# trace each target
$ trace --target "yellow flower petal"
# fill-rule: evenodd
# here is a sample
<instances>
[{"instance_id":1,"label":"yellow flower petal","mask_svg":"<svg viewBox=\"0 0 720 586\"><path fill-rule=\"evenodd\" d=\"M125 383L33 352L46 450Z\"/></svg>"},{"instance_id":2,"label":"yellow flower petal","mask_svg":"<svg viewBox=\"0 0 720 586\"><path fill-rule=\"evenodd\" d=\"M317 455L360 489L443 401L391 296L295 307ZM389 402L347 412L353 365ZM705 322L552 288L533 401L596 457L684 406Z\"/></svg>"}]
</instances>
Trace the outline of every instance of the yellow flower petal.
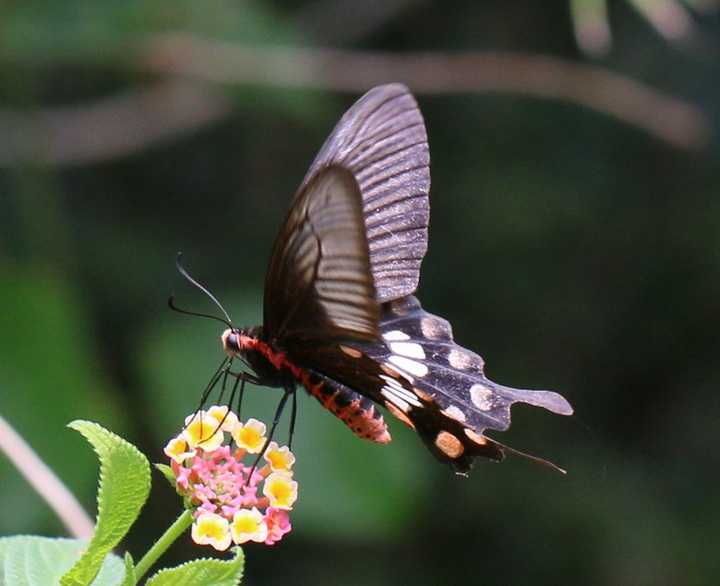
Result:
<instances>
[{"instance_id":1,"label":"yellow flower petal","mask_svg":"<svg viewBox=\"0 0 720 586\"><path fill-rule=\"evenodd\" d=\"M290 510L297 498L298 483L292 479L292 475L289 472L281 471L271 473L265 480L263 488L263 493L269 500L272 507L286 510Z\"/></svg>"},{"instance_id":2,"label":"yellow flower petal","mask_svg":"<svg viewBox=\"0 0 720 586\"><path fill-rule=\"evenodd\" d=\"M199 411L196 415L189 420L186 420L186 427L182 434L183 438L187 441L191 448L201 448L207 452L212 451L218 448L222 445L224 439L224 435L222 431L218 426L218 421L203 411Z\"/></svg>"},{"instance_id":3,"label":"yellow flower petal","mask_svg":"<svg viewBox=\"0 0 720 586\"><path fill-rule=\"evenodd\" d=\"M237 511L234 516L230 527L233 543L240 544L250 541L259 542L264 542L267 537L268 529L262 515L255 506L251 509L242 509Z\"/></svg>"},{"instance_id":4,"label":"yellow flower petal","mask_svg":"<svg viewBox=\"0 0 720 586\"><path fill-rule=\"evenodd\" d=\"M265 424L255 419L251 418L244 424L238 423L232 431L232 436L237 446L244 449L249 453L256 453L260 452L264 445L265 439L266 428Z\"/></svg>"},{"instance_id":5,"label":"yellow flower petal","mask_svg":"<svg viewBox=\"0 0 720 586\"><path fill-rule=\"evenodd\" d=\"M215 418L220 424L222 422L221 430L231 432L238 422L236 414L229 410L228 406L214 405L207 410L207 414L211 417Z\"/></svg>"},{"instance_id":6,"label":"yellow flower petal","mask_svg":"<svg viewBox=\"0 0 720 586\"><path fill-rule=\"evenodd\" d=\"M269 463L272 470L275 471L290 471L295 461L295 456L286 445L281 447L274 441L269 444L263 458Z\"/></svg>"},{"instance_id":7,"label":"yellow flower petal","mask_svg":"<svg viewBox=\"0 0 720 586\"><path fill-rule=\"evenodd\" d=\"M228 520L214 513L203 513L197 518L193 524L191 533L193 541L202 545L212 545L216 550L223 551L227 549L231 542L231 534Z\"/></svg>"},{"instance_id":8,"label":"yellow flower petal","mask_svg":"<svg viewBox=\"0 0 720 586\"><path fill-rule=\"evenodd\" d=\"M183 436L181 435L170 440L163 450L167 456L179 464L181 464L187 459L195 456L196 452L195 450L189 448L187 443Z\"/></svg>"}]
</instances>

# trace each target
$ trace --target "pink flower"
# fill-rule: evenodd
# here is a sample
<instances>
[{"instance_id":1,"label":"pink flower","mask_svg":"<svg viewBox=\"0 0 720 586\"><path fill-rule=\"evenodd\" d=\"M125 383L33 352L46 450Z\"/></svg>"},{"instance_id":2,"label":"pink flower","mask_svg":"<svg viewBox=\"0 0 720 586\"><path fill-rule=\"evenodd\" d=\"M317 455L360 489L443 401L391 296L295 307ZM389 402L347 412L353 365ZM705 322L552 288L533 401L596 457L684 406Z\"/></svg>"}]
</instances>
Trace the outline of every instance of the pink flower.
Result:
<instances>
[{"instance_id":1,"label":"pink flower","mask_svg":"<svg viewBox=\"0 0 720 586\"><path fill-rule=\"evenodd\" d=\"M265 516L265 522L268 532L264 543L267 545L273 545L282 539L283 535L291 531L291 525L289 519L289 515L286 510L276 509L272 507L268 507Z\"/></svg>"},{"instance_id":2,"label":"pink flower","mask_svg":"<svg viewBox=\"0 0 720 586\"><path fill-rule=\"evenodd\" d=\"M171 440L165 448L175 479L177 492L184 497L194 516L192 538L196 543L209 545L220 550L227 549L231 542L242 543L253 541L273 545L291 530L288 511L293 505L297 497L298 483L293 480L292 466L296 458L288 448L272 442L265 458L268 464L258 471L251 468L264 441L265 423L252 419L243 424L225 407L215 407L186 418L186 427L182 434ZM235 439L236 447L229 446L230 436ZM232 425L232 433L227 433Z\"/></svg>"}]
</instances>

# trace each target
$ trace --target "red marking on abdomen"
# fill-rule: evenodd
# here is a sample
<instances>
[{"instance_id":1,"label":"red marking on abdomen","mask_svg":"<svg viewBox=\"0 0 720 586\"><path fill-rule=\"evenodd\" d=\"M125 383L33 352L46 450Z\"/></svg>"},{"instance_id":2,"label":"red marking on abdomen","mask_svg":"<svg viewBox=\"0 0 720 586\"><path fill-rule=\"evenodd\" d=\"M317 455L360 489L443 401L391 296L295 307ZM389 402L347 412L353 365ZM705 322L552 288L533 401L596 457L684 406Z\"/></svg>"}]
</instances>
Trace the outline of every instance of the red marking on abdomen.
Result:
<instances>
[{"instance_id":1,"label":"red marking on abdomen","mask_svg":"<svg viewBox=\"0 0 720 586\"><path fill-rule=\"evenodd\" d=\"M314 382L310 373L290 361L285 352L275 350L267 343L252 337L241 335L239 341L241 349L258 351L278 370L287 369L297 381L329 411L345 423L358 437L382 444L389 443L392 439L382 416L372 404L365 406L361 404L361 400L353 393L350 400L342 389L334 388L331 383L319 378Z\"/></svg>"},{"instance_id":2,"label":"red marking on abdomen","mask_svg":"<svg viewBox=\"0 0 720 586\"><path fill-rule=\"evenodd\" d=\"M314 381L310 373L302 370L300 381L310 394L316 398L324 407L347 425L355 435L361 438L383 444L389 443L392 439L382 416L371 403L366 407L361 403L361 399L353 392L350 399L347 395L347 391L333 387L331 383L320 378Z\"/></svg>"}]
</instances>

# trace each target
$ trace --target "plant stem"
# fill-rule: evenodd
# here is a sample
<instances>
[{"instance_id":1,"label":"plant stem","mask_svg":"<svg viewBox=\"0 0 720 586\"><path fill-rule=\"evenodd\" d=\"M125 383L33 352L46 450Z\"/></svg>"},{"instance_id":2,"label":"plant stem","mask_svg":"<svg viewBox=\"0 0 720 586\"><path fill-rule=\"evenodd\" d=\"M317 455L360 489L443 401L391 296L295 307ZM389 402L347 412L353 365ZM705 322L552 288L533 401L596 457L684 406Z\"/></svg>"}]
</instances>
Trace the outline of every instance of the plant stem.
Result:
<instances>
[{"instance_id":1,"label":"plant stem","mask_svg":"<svg viewBox=\"0 0 720 586\"><path fill-rule=\"evenodd\" d=\"M70 491L54 473L40 458L29 445L10 424L0 416L0 454L4 454L17 468L30 484L54 511L73 537L88 539L94 534L94 523Z\"/></svg>"},{"instance_id":2,"label":"plant stem","mask_svg":"<svg viewBox=\"0 0 720 586\"><path fill-rule=\"evenodd\" d=\"M192 523L192 515L189 510L185 510L178 518L165 532L146 553L138 563L135 568L136 580L139 581L150 568L169 547Z\"/></svg>"}]
</instances>

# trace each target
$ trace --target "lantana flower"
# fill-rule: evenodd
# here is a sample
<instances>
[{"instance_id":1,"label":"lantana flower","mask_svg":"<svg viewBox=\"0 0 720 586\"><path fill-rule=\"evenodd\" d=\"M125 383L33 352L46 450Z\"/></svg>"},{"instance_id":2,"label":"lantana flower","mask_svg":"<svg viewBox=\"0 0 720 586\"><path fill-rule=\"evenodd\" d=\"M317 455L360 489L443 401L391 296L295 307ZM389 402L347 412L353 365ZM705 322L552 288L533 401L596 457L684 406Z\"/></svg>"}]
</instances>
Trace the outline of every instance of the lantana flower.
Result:
<instances>
[{"instance_id":1,"label":"lantana flower","mask_svg":"<svg viewBox=\"0 0 720 586\"><path fill-rule=\"evenodd\" d=\"M245 424L239 423L232 429L232 436L237 446L244 449L248 452L254 454L259 453L265 444L266 425L258 420L251 418Z\"/></svg>"},{"instance_id":2,"label":"lantana flower","mask_svg":"<svg viewBox=\"0 0 720 586\"><path fill-rule=\"evenodd\" d=\"M257 508L253 507L252 509L240 509L234 515L230 528L233 542L237 544L241 544L248 541L265 542L268 534L268 528L265 520Z\"/></svg>"},{"instance_id":3,"label":"lantana flower","mask_svg":"<svg viewBox=\"0 0 720 586\"><path fill-rule=\"evenodd\" d=\"M180 435L170 440L163 450L169 459L175 478L176 489L193 513L192 540L199 544L207 544L219 550L226 550L232 543L240 544L252 541L273 545L291 530L289 512L297 499L298 483L293 480L292 467L296 458L288 448L271 441L262 457L268 463L253 470L256 458L267 442L265 424L255 419L239 422L236 415L223 406L214 406L186 418L186 426Z\"/></svg>"},{"instance_id":4,"label":"lantana flower","mask_svg":"<svg viewBox=\"0 0 720 586\"><path fill-rule=\"evenodd\" d=\"M281 447L274 441L269 444L269 445L263 456L268 463L273 471L290 471L295 461L295 457L286 445Z\"/></svg>"},{"instance_id":5,"label":"lantana flower","mask_svg":"<svg viewBox=\"0 0 720 586\"><path fill-rule=\"evenodd\" d=\"M195 456L196 452L195 450L189 448L186 440L181 435L170 440L164 449L164 453L170 458L177 463L180 464L189 458Z\"/></svg>"},{"instance_id":6,"label":"lantana flower","mask_svg":"<svg viewBox=\"0 0 720 586\"><path fill-rule=\"evenodd\" d=\"M222 431L231 432L239 423L236 414L230 410L228 406L218 406L216 405L211 407L207 410L207 414L217 420Z\"/></svg>"},{"instance_id":7,"label":"lantana flower","mask_svg":"<svg viewBox=\"0 0 720 586\"><path fill-rule=\"evenodd\" d=\"M230 547L231 537L228 520L217 514L204 512L198 516L193 524L191 533L194 541L199 544L208 544L213 546L216 550L223 551Z\"/></svg>"},{"instance_id":8,"label":"lantana flower","mask_svg":"<svg viewBox=\"0 0 720 586\"><path fill-rule=\"evenodd\" d=\"M204 411L200 410L193 415L187 417L185 421L185 428L182 433L182 436L187 442L190 447L195 448L201 447L204 451L211 452L222 445L224 438L222 431L216 418L209 415Z\"/></svg>"},{"instance_id":9,"label":"lantana flower","mask_svg":"<svg viewBox=\"0 0 720 586\"><path fill-rule=\"evenodd\" d=\"M264 544L271 545L281 540L284 534L288 533L291 529L291 525L289 519L289 515L286 510L276 509L269 506L265 514L265 521L268 528L268 534Z\"/></svg>"},{"instance_id":10,"label":"lantana flower","mask_svg":"<svg viewBox=\"0 0 720 586\"><path fill-rule=\"evenodd\" d=\"M272 472L266 479L263 488L263 493L269 500L271 506L278 509L290 510L297 498L297 493L298 483L292 480L292 473L285 471Z\"/></svg>"}]
</instances>

